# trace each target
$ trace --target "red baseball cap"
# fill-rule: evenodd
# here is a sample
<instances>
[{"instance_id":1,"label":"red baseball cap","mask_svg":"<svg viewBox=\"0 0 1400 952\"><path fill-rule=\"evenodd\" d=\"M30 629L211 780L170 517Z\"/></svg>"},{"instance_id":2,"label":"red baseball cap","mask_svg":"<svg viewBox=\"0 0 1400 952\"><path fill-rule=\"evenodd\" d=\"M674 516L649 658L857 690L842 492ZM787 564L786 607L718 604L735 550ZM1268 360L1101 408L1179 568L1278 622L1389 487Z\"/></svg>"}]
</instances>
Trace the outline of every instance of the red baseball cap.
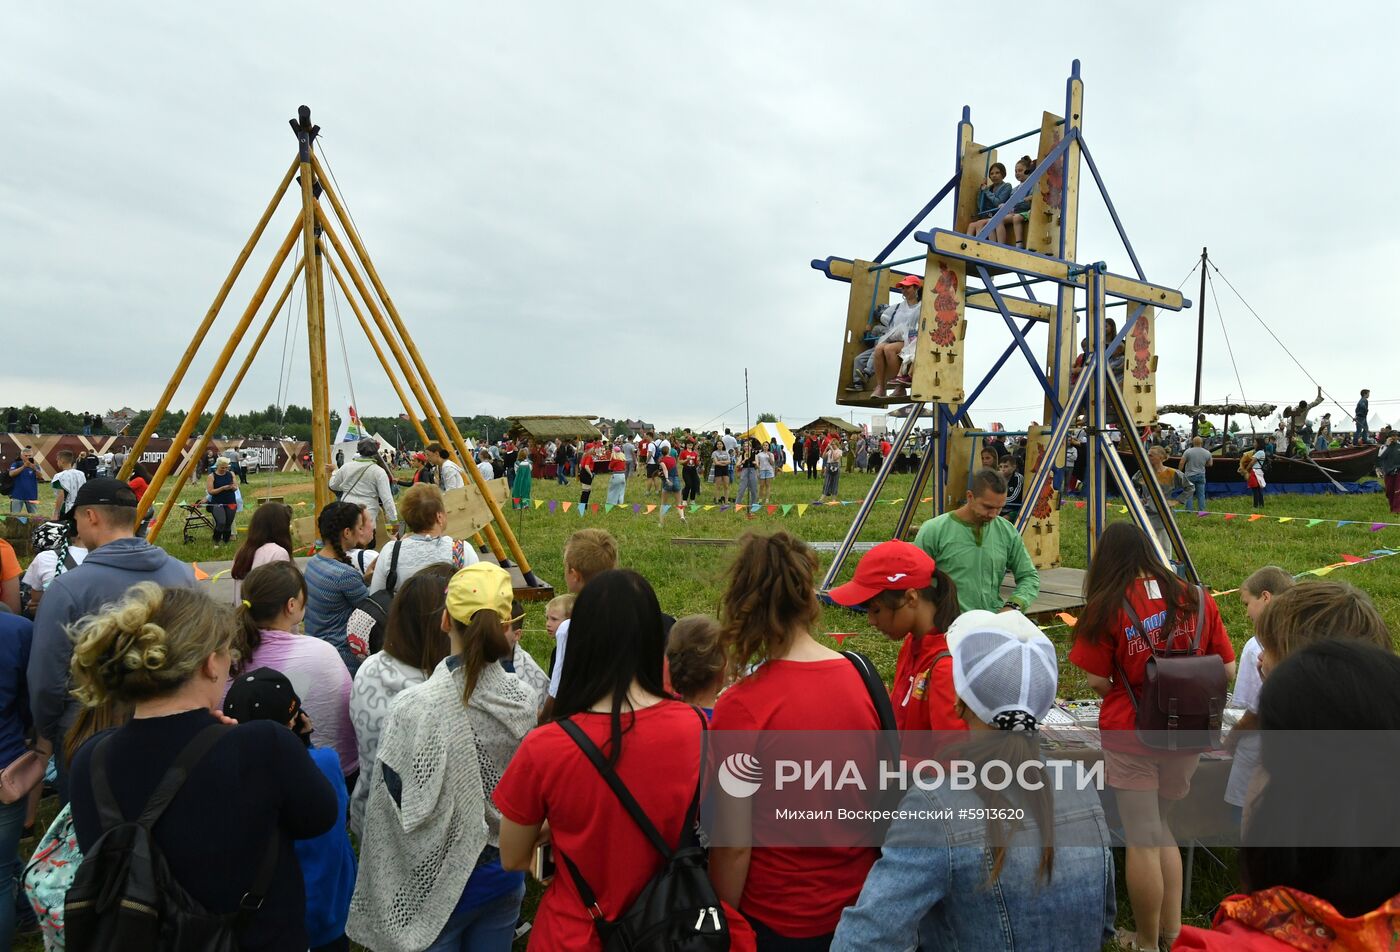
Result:
<instances>
[{"instance_id":1,"label":"red baseball cap","mask_svg":"<svg viewBox=\"0 0 1400 952\"><path fill-rule=\"evenodd\" d=\"M900 288L912 286L915 287L922 287L923 283L922 279L914 275L907 275L901 280L893 285L894 288Z\"/></svg>"},{"instance_id":2,"label":"red baseball cap","mask_svg":"<svg viewBox=\"0 0 1400 952\"><path fill-rule=\"evenodd\" d=\"M934 559L917 546L900 540L891 540L875 546L859 562L852 581L830 590L829 594L833 601L848 607L856 607L864 604L882 592L926 588L931 584L936 565Z\"/></svg>"}]
</instances>

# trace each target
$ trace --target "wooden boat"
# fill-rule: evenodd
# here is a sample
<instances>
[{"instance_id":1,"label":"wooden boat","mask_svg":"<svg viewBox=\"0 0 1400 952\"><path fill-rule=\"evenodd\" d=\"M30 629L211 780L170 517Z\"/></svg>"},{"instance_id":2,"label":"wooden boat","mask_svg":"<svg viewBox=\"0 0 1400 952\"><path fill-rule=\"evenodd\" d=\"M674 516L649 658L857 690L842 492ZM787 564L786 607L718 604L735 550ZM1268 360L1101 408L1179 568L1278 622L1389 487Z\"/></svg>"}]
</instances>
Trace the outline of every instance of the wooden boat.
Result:
<instances>
[{"instance_id":1,"label":"wooden boat","mask_svg":"<svg viewBox=\"0 0 1400 952\"><path fill-rule=\"evenodd\" d=\"M1342 483L1355 483L1375 476L1380 446L1374 444L1341 449L1315 452L1307 459L1297 459L1271 455L1265 469L1265 480L1272 484L1302 484L1323 483L1333 480ZM1238 470L1238 456L1215 456L1207 472L1207 483L1245 483ZM1137 462L1128 451L1120 448L1119 452L1130 475L1137 472ZM1182 464L1180 457L1170 457L1167 466L1180 469Z\"/></svg>"}]
</instances>

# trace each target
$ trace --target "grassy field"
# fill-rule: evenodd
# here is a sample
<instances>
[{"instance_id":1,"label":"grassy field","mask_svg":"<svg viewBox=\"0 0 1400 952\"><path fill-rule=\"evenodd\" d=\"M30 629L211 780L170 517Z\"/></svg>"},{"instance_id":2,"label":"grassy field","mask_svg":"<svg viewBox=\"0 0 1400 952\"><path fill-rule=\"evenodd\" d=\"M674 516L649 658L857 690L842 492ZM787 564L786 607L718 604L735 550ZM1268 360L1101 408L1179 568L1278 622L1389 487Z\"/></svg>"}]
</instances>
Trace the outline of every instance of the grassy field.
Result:
<instances>
[{"instance_id":1,"label":"grassy field","mask_svg":"<svg viewBox=\"0 0 1400 952\"><path fill-rule=\"evenodd\" d=\"M774 481L772 504L794 506L787 514L698 511L683 523L673 510L661 526L659 513L633 514L632 504L656 504L660 500L645 495L641 477L629 483L626 505L609 513L549 511L548 505L508 513L509 520L536 572L562 590L562 550L569 533L582 526L607 528L618 540L623 564L644 574L656 589L662 608L675 616L715 612L734 550L731 546L677 544L676 539L735 539L746 531L789 531L808 541L840 541L855 514L855 506L810 506L800 518L797 506L816 502L821 483L786 473ZM1236 519L1184 517L1180 527L1205 581L1216 591L1234 590L1256 568L1273 563L1295 574L1343 561L1343 555L1363 556L1378 548L1400 548L1400 526L1370 531L1371 522L1400 522L1388 514L1382 494L1350 496L1268 496L1264 519L1249 523L1248 497L1211 500L1210 511L1241 513ZM1392 629L1400 631L1400 564L1382 560L1337 570L1334 576L1368 591ZM825 610L821 624L823 632L857 632L845 644L870 656L889 678L898 648L867 625L861 615L832 607ZM1233 871L1199 863L1190 920L1204 924L1214 904L1233 887ZM260 493L279 495L301 512L309 508L313 495L304 474L252 475L244 498ZM180 519L173 519L159 540L176 557L196 562L230 559L236 546L214 547L207 534L188 543L181 541ZM1067 505L1062 517L1062 550L1066 566L1084 567L1083 512ZM544 624L542 602L528 605L524 646L546 665L551 648ZM1239 648L1251 634L1237 595L1222 595L1218 601L1230 636ZM860 537L873 543L890 537L899 507L880 504ZM533 493L539 500L577 503L579 487L536 478ZM859 501L870 485L870 475L842 474L840 499ZM1060 692L1063 697L1091 696L1076 670L1062 663ZM882 498L893 501L904 497L913 477L893 476ZM1070 631L1061 625L1047 632L1065 655L1068 651ZM1307 521L1313 518L1356 522L1342 527L1326 522L1308 528ZM591 501L604 502L606 481L600 479ZM700 504L713 504L712 487L705 485ZM1127 899L1120 894L1120 919L1127 923ZM183 498L196 499L202 492L187 489ZM53 505L45 487L41 507ZM245 527L251 506L237 520ZM20 943L15 948L38 949L40 945ZM1280 524L1277 517L1293 517L1294 521ZM824 569L832 555L821 553Z\"/></svg>"}]
</instances>

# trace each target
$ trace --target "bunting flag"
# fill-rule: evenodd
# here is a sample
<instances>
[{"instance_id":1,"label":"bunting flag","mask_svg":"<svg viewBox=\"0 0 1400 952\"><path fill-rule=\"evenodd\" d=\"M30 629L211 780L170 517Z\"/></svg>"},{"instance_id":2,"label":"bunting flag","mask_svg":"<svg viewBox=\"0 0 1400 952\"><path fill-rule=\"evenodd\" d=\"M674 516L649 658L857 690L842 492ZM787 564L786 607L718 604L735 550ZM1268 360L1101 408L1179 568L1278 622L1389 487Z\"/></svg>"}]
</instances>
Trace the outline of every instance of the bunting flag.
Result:
<instances>
[{"instance_id":1,"label":"bunting flag","mask_svg":"<svg viewBox=\"0 0 1400 952\"><path fill-rule=\"evenodd\" d=\"M654 512L657 508L655 504L648 504L646 507L646 514L650 514ZM667 505L663 505L663 514L670 507Z\"/></svg>"},{"instance_id":2,"label":"bunting flag","mask_svg":"<svg viewBox=\"0 0 1400 952\"><path fill-rule=\"evenodd\" d=\"M855 632L832 632L826 634L840 645L844 645L844 641L849 638L859 636L863 633Z\"/></svg>"},{"instance_id":3,"label":"bunting flag","mask_svg":"<svg viewBox=\"0 0 1400 952\"><path fill-rule=\"evenodd\" d=\"M778 506L770 504L765 507L767 513L772 514L778 510Z\"/></svg>"},{"instance_id":4,"label":"bunting flag","mask_svg":"<svg viewBox=\"0 0 1400 952\"><path fill-rule=\"evenodd\" d=\"M632 511L635 515L641 511L641 504L632 504ZM649 507L647 512L650 512L651 507Z\"/></svg>"},{"instance_id":5,"label":"bunting flag","mask_svg":"<svg viewBox=\"0 0 1400 952\"><path fill-rule=\"evenodd\" d=\"M1386 523L1375 522L1371 524L1370 531L1374 532L1378 532L1387 527Z\"/></svg>"},{"instance_id":6,"label":"bunting flag","mask_svg":"<svg viewBox=\"0 0 1400 952\"><path fill-rule=\"evenodd\" d=\"M548 506L549 511L552 515L556 510L556 500L550 500ZM570 503L564 503L566 508Z\"/></svg>"},{"instance_id":7,"label":"bunting flag","mask_svg":"<svg viewBox=\"0 0 1400 952\"><path fill-rule=\"evenodd\" d=\"M562 504L563 511L567 513L573 505L573 501L563 501Z\"/></svg>"},{"instance_id":8,"label":"bunting flag","mask_svg":"<svg viewBox=\"0 0 1400 952\"><path fill-rule=\"evenodd\" d=\"M1307 527L1313 527L1318 525L1322 523L1322 519L1313 518L1308 520Z\"/></svg>"},{"instance_id":9,"label":"bunting flag","mask_svg":"<svg viewBox=\"0 0 1400 952\"><path fill-rule=\"evenodd\" d=\"M702 507L702 511L710 511L716 508L714 504L707 504Z\"/></svg>"},{"instance_id":10,"label":"bunting flag","mask_svg":"<svg viewBox=\"0 0 1400 952\"><path fill-rule=\"evenodd\" d=\"M1341 559L1348 564L1355 564L1366 561L1365 558L1348 554L1342 554Z\"/></svg>"},{"instance_id":11,"label":"bunting flag","mask_svg":"<svg viewBox=\"0 0 1400 952\"><path fill-rule=\"evenodd\" d=\"M600 511L601 505L594 503L590 505L591 511L596 512Z\"/></svg>"},{"instance_id":12,"label":"bunting flag","mask_svg":"<svg viewBox=\"0 0 1400 952\"><path fill-rule=\"evenodd\" d=\"M534 508L537 509L541 508L544 504L544 500L534 500ZM552 502L551 505L552 508Z\"/></svg>"},{"instance_id":13,"label":"bunting flag","mask_svg":"<svg viewBox=\"0 0 1400 952\"><path fill-rule=\"evenodd\" d=\"M808 508L808 504L797 504L797 509L799 518L805 515Z\"/></svg>"},{"instance_id":14,"label":"bunting flag","mask_svg":"<svg viewBox=\"0 0 1400 952\"><path fill-rule=\"evenodd\" d=\"M1224 517L1226 521L1232 520L1236 518L1236 514L1232 513L1225 513Z\"/></svg>"},{"instance_id":15,"label":"bunting flag","mask_svg":"<svg viewBox=\"0 0 1400 952\"><path fill-rule=\"evenodd\" d=\"M793 504L785 504L781 506L783 516L787 516L793 508Z\"/></svg>"},{"instance_id":16,"label":"bunting flag","mask_svg":"<svg viewBox=\"0 0 1400 952\"><path fill-rule=\"evenodd\" d=\"M1248 520L1250 523L1255 522L1261 520L1264 515L1256 513L1251 515Z\"/></svg>"},{"instance_id":17,"label":"bunting flag","mask_svg":"<svg viewBox=\"0 0 1400 952\"><path fill-rule=\"evenodd\" d=\"M605 503L604 513L609 513L615 508L615 504Z\"/></svg>"},{"instance_id":18,"label":"bunting flag","mask_svg":"<svg viewBox=\"0 0 1400 952\"><path fill-rule=\"evenodd\" d=\"M673 507L669 504L662 504L661 509L661 515L664 516ZM656 508L655 506L648 506L648 512Z\"/></svg>"},{"instance_id":19,"label":"bunting flag","mask_svg":"<svg viewBox=\"0 0 1400 952\"><path fill-rule=\"evenodd\" d=\"M1056 615L1066 626L1073 627L1077 624L1077 618L1073 615L1067 612L1061 612Z\"/></svg>"},{"instance_id":20,"label":"bunting flag","mask_svg":"<svg viewBox=\"0 0 1400 952\"><path fill-rule=\"evenodd\" d=\"M194 576L197 581L210 581L210 575L201 568L197 562L193 562L192 565Z\"/></svg>"}]
</instances>

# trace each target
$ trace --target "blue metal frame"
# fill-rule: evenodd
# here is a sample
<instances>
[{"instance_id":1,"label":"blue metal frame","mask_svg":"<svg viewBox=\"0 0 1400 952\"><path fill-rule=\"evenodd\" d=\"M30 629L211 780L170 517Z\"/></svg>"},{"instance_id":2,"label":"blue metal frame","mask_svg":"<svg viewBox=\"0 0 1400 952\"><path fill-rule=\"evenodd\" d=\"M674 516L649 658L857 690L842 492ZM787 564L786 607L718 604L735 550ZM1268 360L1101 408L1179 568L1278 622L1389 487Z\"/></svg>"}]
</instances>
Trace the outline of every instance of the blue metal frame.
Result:
<instances>
[{"instance_id":1,"label":"blue metal frame","mask_svg":"<svg viewBox=\"0 0 1400 952\"><path fill-rule=\"evenodd\" d=\"M979 265L977 270L984 283L988 284L991 295L1015 341L1016 346L1021 350L1037 380L1042 387L1056 413L1061 412L1057 394L1051 386L1040 367L1039 362L1031 351L1024 337L1016 328L1014 319L1007 309L1003 298L995 287L991 287L992 283L985 267Z\"/></svg>"},{"instance_id":2,"label":"blue metal frame","mask_svg":"<svg viewBox=\"0 0 1400 952\"><path fill-rule=\"evenodd\" d=\"M1070 144L1077 136L1077 130L1072 129L1064 137L1040 162L1024 182L1020 183L1008 200L1000 206L993 216L974 237L980 240L989 240L989 236L994 234L996 226L1008 216L1015 205L1029 196L1033 188L1058 158L1066 153Z\"/></svg>"},{"instance_id":3,"label":"blue metal frame","mask_svg":"<svg viewBox=\"0 0 1400 952\"><path fill-rule=\"evenodd\" d=\"M1085 141L1081 136L1079 142L1081 152L1086 161L1126 251L1140 280L1146 281L1145 275L1100 174Z\"/></svg>"},{"instance_id":4,"label":"blue metal frame","mask_svg":"<svg viewBox=\"0 0 1400 952\"><path fill-rule=\"evenodd\" d=\"M874 260L877 264L883 262L885 258L909 237L947 195L955 189L960 181L960 171L955 174L877 256Z\"/></svg>"}]
</instances>

